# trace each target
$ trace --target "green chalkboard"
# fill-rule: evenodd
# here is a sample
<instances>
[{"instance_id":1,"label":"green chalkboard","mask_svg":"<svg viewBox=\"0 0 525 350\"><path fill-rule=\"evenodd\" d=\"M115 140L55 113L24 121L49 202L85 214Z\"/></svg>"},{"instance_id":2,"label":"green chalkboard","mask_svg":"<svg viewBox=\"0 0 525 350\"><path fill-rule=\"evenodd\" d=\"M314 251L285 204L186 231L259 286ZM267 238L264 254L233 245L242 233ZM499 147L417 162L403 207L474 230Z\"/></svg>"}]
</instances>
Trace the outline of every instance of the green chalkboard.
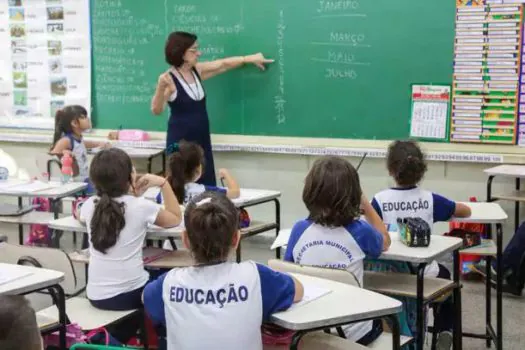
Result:
<instances>
[{"instance_id":1,"label":"green chalkboard","mask_svg":"<svg viewBox=\"0 0 525 350\"><path fill-rule=\"evenodd\" d=\"M167 112L161 116L153 116L150 111L150 101L159 74L168 68L164 61L163 47L168 33L177 29L198 33L204 61L227 56L261 52L277 61L264 73L251 66L205 81L208 97L208 107L213 133L257 135L370 139L388 139L409 137L410 85L414 83L451 82L452 70L455 1L373 0L286 0L189 0L185 2L165 0L92 0L93 75L93 114L95 127L108 129L121 127L160 131L166 130Z\"/></svg>"}]
</instances>

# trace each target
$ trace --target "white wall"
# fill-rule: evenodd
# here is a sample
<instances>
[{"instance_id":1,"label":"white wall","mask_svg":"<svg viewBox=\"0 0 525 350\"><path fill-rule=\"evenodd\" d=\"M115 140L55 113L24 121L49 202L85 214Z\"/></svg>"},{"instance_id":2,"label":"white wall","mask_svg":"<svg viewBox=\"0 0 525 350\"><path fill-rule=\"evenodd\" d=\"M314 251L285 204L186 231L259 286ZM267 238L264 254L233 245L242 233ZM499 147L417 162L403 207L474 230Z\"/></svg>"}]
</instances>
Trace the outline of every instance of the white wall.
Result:
<instances>
[{"instance_id":1,"label":"white wall","mask_svg":"<svg viewBox=\"0 0 525 350\"><path fill-rule=\"evenodd\" d=\"M297 219L305 217L306 213L301 197L304 178L315 157L309 156L232 152L217 152L215 156L216 168L224 167L230 169L242 187L276 189L282 192L281 205L282 221L283 227L290 227ZM430 162L427 175L423 183L423 187L455 200L466 201L471 196L475 196L480 200L486 200L486 177L482 170L494 164L485 164L442 162ZM47 145L41 144L15 143L0 143L0 147L15 158L20 168L26 168L31 175L35 175L44 170L47 150ZM369 198L382 189L393 184L387 174L384 159L367 159L360 168L360 176L363 189ZM273 219L273 204L266 204L265 206L249 208L252 219L263 220ZM506 242L514 231L514 204L509 202L500 202L503 208L509 216L508 222L504 229ZM514 183L509 180L496 180L493 192L509 191L513 189ZM447 229L447 224L441 224L436 227L436 232L442 233ZM1 226L2 232L15 231L17 227ZM356 158L348 159L355 164L360 160ZM138 164L138 167L144 169L144 164ZM37 161L42 170L38 170Z\"/></svg>"}]
</instances>

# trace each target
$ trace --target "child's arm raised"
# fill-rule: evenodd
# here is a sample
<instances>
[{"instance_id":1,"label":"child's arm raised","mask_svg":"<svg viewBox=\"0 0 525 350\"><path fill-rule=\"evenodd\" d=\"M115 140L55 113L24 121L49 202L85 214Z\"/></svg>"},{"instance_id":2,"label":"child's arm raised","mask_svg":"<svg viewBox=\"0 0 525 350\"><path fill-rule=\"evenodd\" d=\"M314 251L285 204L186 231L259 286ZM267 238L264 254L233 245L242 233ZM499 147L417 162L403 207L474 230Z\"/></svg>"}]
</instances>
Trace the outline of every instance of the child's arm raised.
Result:
<instances>
[{"instance_id":1,"label":"child's arm raised","mask_svg":"<svg viewBox=\"0 0 525 350\"><path fill-rule=\"evenodd\" d=\"M219 175L220 177L225 179L227 190L227 197L231 199L239 198L240 194L240 188L234 177L233 177L227 169L220 169L219 171Z\"/></svg>"},{"instance_id":2,"label":"child's arm raised","mask_svg":"<svg viewBox=\"0 0 525 350\"><path fill-rule=\"evenodd\" d=\"M164 205L165 209L160 210L155 222L155 225L166 228L177 226L182 222L182 215L179 203L171 187L165 178L150 174L146 174L137 181L137 191L142 194L147 188L154 187L160 187L164 201Z\"/></svg>"},{"instance_id":3,"label":"child's arm raised","mask_svg":"<svg viewBox=\"0 0 525 350\"><path fill-rule=\"evenodd\" d=\"M390 247L391 243L391 239L386 227L386 226L375 210L370 203L364 194L363 194L361 198L361 209L364 211L364 215L369 224L375 228L383 237L383 251L385 251Z\"/></svg>"}]
</instances>

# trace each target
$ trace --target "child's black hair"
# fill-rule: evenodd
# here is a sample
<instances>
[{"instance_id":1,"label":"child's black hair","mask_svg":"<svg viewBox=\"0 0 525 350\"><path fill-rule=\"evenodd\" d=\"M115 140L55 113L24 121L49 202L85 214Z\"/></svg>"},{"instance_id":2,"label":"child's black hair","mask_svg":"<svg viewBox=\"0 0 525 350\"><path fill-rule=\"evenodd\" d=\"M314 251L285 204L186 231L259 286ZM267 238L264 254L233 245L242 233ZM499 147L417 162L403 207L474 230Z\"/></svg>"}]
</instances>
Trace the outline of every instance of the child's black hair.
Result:
<instances>
[{"instance_id":1,"label":"child's black hair","mask_svg":"<svg viewBox=\"0 0 525 350\"><path fill-rule=\"evenodd\" d=\"M62 138L64 134L72 133L72 122L79 119L87 117L87 110L83 107L79 105L70 105L56 111L55 118L55 126L54 130L53 141L51 148L52 150L56 143Z\"/></svg>"},{"instance_id":2,"label":"child's black hair","mask_svg":"<svg viewBox=\"0 0 525 350\"><path fill-rule=\"evenodd\" d=\"M202 166L204 172L205 161L204 152L201 146L196 143L183 141L179 142L175 152L171 154L169 161L169 173L168 180L179 202L180 203L184 203L185 193L185 184L194 180L196 172L199 166Z\"/></svg>"},{"instance_id":3,"label":"child's black hair","mask_svg":"<svg viewBox=\"0 0 525 350\"><path fill-rule=\"evenodd\" d=\"M0 295L0 349L5 350L17 350L21 349L28 350L40 350L42 346L40 334L37 323L35 312L31 307L27 299L23 296L5 295Z\"/></svg>"},{"instance_id":4,"label":"child's black hair","mask_svg":"<svg viewBox=\"0 0 525 350\"><path fill-rule=\"evenodd\" d=\"M103 150L96 154L90 166L90 179L96 189L96 193L99 198L96 200L94 213L90 223L91 231L91 242L96 250L104 253L116 244L119 235L125 224L125 204L116 202L114 198L127 194L132 184L132 177L133 167L132 162L128 154L122 150L117 148L111 148Z\"/></svg>"},{"instance_id":5,"label":"child's black hair","mask_svg":"<svg viewBox=\"0 0 525 350\"><path fill-rule=\"evenodd\" d=\"M325 226L333 227L346 226L356 219L360 214L360 205L362 193L358 174L354 167L347 161L341 158L333 156L326 156L316 160L306 178L303 193L303 201L309 211L309 219L318 224Z\"/></svg>"},{"instance_id":6,"label":"child's black hair","mask_svg":"<svg viewBox=\"0 0 525 350\"><path fill-rule=\"evenodd\" d=\"M184 215L185 226L189 240L191 251L196 262L203 264L223 262L227 259L231 249L234 236L238 230L239 224L239 213L232 201L227 198L224 194L215 192L208 191L196 196L191 200L186 209Z\"/></svg>"},{"instance_id":7,"label":"child's black hair","mask_svg":"<svg viewBox=\"0 0 525 350\"><path fill-rule=\"evenodd\" d=\"M419 146L416 142L408 140L409 141L394 141L389 145L387 157L387 166L389 173L395 180L398 186L416 186L423 178L427 170L427 166L425 157Z\"/></svg>"}]
</instances>

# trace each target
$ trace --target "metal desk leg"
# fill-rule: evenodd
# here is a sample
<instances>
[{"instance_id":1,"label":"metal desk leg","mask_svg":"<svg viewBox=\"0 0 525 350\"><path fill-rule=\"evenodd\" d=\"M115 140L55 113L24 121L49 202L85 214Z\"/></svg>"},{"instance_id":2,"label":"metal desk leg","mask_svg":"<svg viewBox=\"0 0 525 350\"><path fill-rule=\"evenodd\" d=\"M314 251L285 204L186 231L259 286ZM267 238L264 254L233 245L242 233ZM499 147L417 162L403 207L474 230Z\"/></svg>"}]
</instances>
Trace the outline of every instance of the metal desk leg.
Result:
<instances>
[{"instance_id":1,"label":"metal desk leg","mask_svg":"<svg viewBox=\"0 0 525 350\"><path fill-rule=\"evenodd\" d=\"M496 298L497 316L497 328L496 333L497 337L496 342L496 349L501 350L503 349L502 345L503 341L503 334L502 311L502 280L503 276L502 261L502 234L503 236L502 228L502 224L498 223L496 226L496 232L497 254L496 260L497 280L497 294Z\"/></svg>"},{"instance_id":2,"label":"metal desk leg","mask_svg":"<svg viewBox=\"0 0 525 350\"><path fill-rule=\"evenodd\" d=\"M519 226L520 222L520 203L519 201L515 201L515 231L513 232L516 232ZM519 191L520 189L520 178L516 178L515 181L516 181L515 186L516 191Z\"/></svg>"},{"instance_id":3,"label":"metal desk leg","mask_svg":"<svg viewBox=\"0 0 525 350\"><path fill-rule=\"evenodd\" d=\"M306 333L301 332L303 331L298 331L293 335L291 344L290 345L290 350L298 350L299 348L299 343L301 339Z\"/></svg>"},{"instance_id":4,"label":"metal desk leg","mask_svg":"<svg viewBox=\"0 0 525 350\"><path fill-rule=\"evenodd\" d=\"M487 256L485 260L487 268L486 271L487 273L485 283L485 290L486 312L486 338L486 347L490 349L492 342L492 335L489 329L491 326L491 297L491 268L492 261L491 256Z\"/></svg>"},{"instance_id":5,"label":"metal desk leg","mask_svg":"<svg viewBox=\"0 0 525 350\"><path fill-rule=\"evenodd\" d=\"M24 244L23 239L24 241L23 233L24 235L23 225L21 224L18 225L19 240L19 244L22 245ZM21 209L22 209L23 205L22 201L22 197L18 197L18 208Z\"/></svg>"},{"instance_id":6,"label":"metal desk leg","mask_svg":"<svg viewBox=\"0 0 525 350\"><path fill-rule=\"evenodd\" d=\"M59 313L59 321L60 325L59 336L59 341L60 349L66 349L66 323L67 325L66 317L65 294L63 289L60 285L56 285L55 288L58 293L58 302L57 306Z\"/></svg>"},{"instance_id":7,"label":"metal desk leg","mask_svg":"<svg viewBox=\"0 0 525 350\"><path fill-rule=\"evenodd\" d=\"M492 183L495 176L493 175L492 175L488 177L487 184L487 202L491 202L493 201L492 196ZM488 239L492 239L492 229L491 225L488 225L487 228L487 237Z\"/></svg>"},{"instance_id":8,"label":"metal desk leg","mask_svg":"<svg viewBox=\"0 0 525 350\"><path fill-rule=\"evenodd\" d=\"M63 231L59 230L52 230L52 241L51 243L53 248L59 248L60 246L60 240L63 233ZM59 207L58 203L60 202L60 199L49 199L50 204L53 215L55 221L59 218Z\"/></svg>"},{"instance_id":9,"label":"metal desk leg","mask_svg":"<svg viewBox=\"0 0 525 350\"><path fill-rule=\"evenodd\" d=\"M461 292L459 266L459 250L455 250L453 255L454 261L453 265L454 267L453 278L456 285L453 294L455 312L454 331L453 335L454 337L453 341L454 343L454 350L462 350L462 307Z\"/></svg>"},{"instance_id":10,"label":"metal desk leg","mask_svg":"<svg viewBox=\"0 0 525 350\"><path fill-rule=\"evenodd\" d=\"M396 314L392 315L388 315L390 316L386 317L390 320L390 324L392 333L392 338L393 350L399 350L401 349L400 340L400 329L399 322L398 318Z\"/></svg>"},{"instance_id":11,"label":"metal desk leg","mask_svg":"<svg viewBox=\"0 0 525 350\"><path fill-rule=\"evenodd\" d=\"M417 276L417 285L416 312L417 314L416 319L417 331L417 335L416 350L423 350L424 344L425 333L424 324L424 313L423 306L424 302L423 298L424 284L424 271L427 263L422 263L418 265Z\"/></svg>"},{"instance_id":12,"label":"metal desk leg","mask_svg":"<svg viewBox=\"0 0 525 350\"><path fill-rule=\"evenodd\" d=\"M163 176L166 176L166 151L162 153L162 166Z\"/></svg>"},{"instance_id":13,"label":"metal desk leg","mask_svg":"<svg viewBox=\"0 0 525 350\"><path fill-rule=\"evenodd\" d=\"M279 234L281 226L280 207L280 203L278 199L274 199L275 207L276 228L276 238ZM281 249L279 246L276 250L276 259L280 259L281 257Z\"/></svg>"}]
</instances>

